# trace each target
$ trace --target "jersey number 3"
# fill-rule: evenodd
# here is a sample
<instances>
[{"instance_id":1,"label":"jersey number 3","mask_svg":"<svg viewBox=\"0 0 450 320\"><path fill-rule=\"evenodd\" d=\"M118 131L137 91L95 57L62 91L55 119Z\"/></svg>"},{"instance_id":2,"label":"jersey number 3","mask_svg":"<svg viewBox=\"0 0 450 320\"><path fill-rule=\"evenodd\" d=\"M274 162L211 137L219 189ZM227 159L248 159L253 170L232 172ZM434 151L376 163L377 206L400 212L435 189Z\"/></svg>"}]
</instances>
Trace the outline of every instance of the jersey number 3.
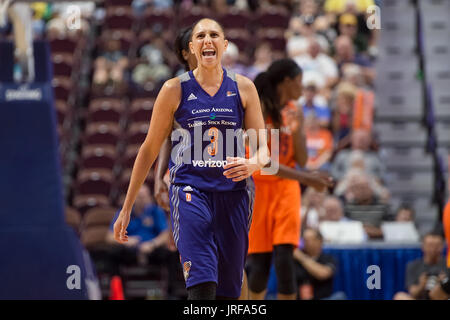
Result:
<instances>
[{"instance_id":1,"label":"jersey number 3","mask_svg":"<svg viewBox=\"0 0 450 320\"><path fill-rule=\"evenodd\" d=\"M208 130L208 134L211 138L211 146L208 146L208 154L212 156L214 156L217 152L217 141L219 133L218 129L216 127L212 127Z\"/></svg>"}]
</instances>

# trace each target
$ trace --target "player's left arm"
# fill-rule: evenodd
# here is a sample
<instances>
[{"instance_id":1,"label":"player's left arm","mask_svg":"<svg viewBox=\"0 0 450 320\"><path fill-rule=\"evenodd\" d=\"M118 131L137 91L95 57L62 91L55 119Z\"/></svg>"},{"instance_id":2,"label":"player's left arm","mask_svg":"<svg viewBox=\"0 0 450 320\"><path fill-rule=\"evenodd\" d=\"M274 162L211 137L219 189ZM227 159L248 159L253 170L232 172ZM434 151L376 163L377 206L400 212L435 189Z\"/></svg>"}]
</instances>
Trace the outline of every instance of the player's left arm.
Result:
<instances>
[{"instance_id":1,"label":"player's left arm","mask_svg":"<svg viewBox=\"0 0 450 320\"><path fill-rule=\"evenodd\" d=\"M304 132L304 122L303 107L296 105L297 108L296 121L298 124L295 129L292 133L294 149L294 156L296 161L300 167L305 167L308 159L306 143L306 136Z\"/></svg>"},{"instance_id":2,"label":"player's left arm","mask_svg":"<svg viewBox=\"0 0 450 320\"><path fill-rule=\"evenodd\" d=\"M234 157L228 157L227 160L228 164L224 166L224 175L235 182L243 180L251 176L256 171L264 167L270 160L270 155L267 143L266 133L263 116L258 94L255 86L251 80L243 76L237 74L237 80L238 88L241 98L242 104L244 108L244 124L246 130L254 130L256 138L256 146L250 143L250 148L256 150L253 156L249 159Z\"/></svg>"}]
</instances>

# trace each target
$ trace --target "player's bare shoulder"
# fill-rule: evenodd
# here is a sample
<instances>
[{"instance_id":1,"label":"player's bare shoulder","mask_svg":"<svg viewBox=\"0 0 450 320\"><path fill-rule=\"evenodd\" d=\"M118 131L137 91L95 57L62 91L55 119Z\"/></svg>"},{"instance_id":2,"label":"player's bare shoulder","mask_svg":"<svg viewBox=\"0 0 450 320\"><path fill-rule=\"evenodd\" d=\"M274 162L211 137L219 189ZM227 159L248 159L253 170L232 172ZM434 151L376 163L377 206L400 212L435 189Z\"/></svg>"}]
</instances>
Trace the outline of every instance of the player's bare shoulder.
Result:
<instances>
[{"instance_id":1,"label":"player's bare shoulder","mask_svg":"<svg viewBox=\"0 0 450 320\"><path fill-rule=\"evenodd\" d=\"M256 88L253 82L248 78L242 75L238 74L236 74L236 80L244 109L248 104L248 100L254 98L257 93Z\"/></svg>"},{"instance_id":2,"label":"player's bare shoulder","mask_svg":"<svg viewBox=\"0 0 450 320\"><path fill-rule=\"evenodd\" d=\"M179 105L181 100L182 91L179 77L175 77L165 81L158 95L157 101L166 107L171 107L172 111L175 112Z\"/></svg>"}]
</instances>

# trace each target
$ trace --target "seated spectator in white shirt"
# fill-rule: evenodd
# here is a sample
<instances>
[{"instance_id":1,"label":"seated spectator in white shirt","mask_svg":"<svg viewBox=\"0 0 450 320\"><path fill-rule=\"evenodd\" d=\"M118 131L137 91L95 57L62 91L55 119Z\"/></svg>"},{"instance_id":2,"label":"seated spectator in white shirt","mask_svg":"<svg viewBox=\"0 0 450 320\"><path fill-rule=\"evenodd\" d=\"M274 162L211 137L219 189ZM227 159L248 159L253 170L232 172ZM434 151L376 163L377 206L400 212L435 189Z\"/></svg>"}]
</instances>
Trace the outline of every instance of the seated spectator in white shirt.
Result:
<instances>
[{"instance_id":1,"label":"seated spectator in white shirt","mask_svg":"<svg viewBox=\"0 0 450 320\"><path fill-rule=\"evenodd\" d=\"M323 53L320 45L316 38L310 37L308 40L308 48L307 52L294 58L297 63L302 69L305 76L308 72L313 72L319 75L324 79L320 81L324 84L324 88L319 88L330 90L337 83L338 79L338 69L336 64L331 57Z\"/></svg>"},{"instance_id":2,"label":"seated spectator in white shirt","mask_svg":"<svg viewBox=\"0 0 450 320\"><path fill-rule=\"evenodd\" d=\"M323 222L330 222L341 223L354 222L356 221L349 218L344 215L344 208L342 202L338 197L330 195L325 198L323 202L323 214L321 217L320 222L323 226ZM362 231L363 234L362 241L366 241L369 237L365 231ZM326 241L339 240L337 239L327 239L326 233L324 236Z\"/></svg>"},{"instance_id":3,"label":"seated spectator in white shirt","mask_svg":"<svg viewBox=\"0 0 450 320\"><path fill-rule=\"evenodd\" d=\"M385 168L377 153L369 149L372 143L372 136L370 132L362 129L352 131L351 136L351 149L344 149L338 152L332 164L331 171L333 177L337 180L341 180L349 171L352 166L351 158L355 151L360 151L363 158L363 170L383 182L385 178Z\"/></svg>"},{"instance_id":4,"label":"seated spectator in white shirt","mask_svg":"<svg viewBox=\"0 0 450 320\"><path fill-rule=\"evenodd\" d=\"M308 47L308 38L312 37L316 38L324 52L329 52L329 43L327 39L323 35L317 34L316 30L315 21L314 17L308 16L307 18L303 16L295 16L290 19L289 27L286 32L287 43L286 44L286 50L290 58L295 58L303 54L307 53Z\"/></svg>"}]
</instances>

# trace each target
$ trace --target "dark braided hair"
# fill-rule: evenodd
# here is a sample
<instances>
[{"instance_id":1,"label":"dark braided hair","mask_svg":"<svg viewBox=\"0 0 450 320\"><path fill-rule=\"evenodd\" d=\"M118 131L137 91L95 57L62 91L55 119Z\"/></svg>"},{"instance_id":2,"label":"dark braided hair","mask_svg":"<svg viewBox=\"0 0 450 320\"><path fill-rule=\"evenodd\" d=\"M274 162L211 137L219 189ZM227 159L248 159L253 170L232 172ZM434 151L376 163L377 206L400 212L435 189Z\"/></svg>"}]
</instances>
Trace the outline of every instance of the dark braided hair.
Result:
<instances>
[{"instance_id":1,"label":"dark braided hair","mask_svg":"<svg viewBox=\"0 0 450 320\"><path fill-rule=\"evenodd\" d=\"M276 128L280 128L282 122L280 110L284 107L280 105L279 98L277 91L277 85L283 81L286 77L293 78L302 73L302 69L298 66L296 62L291 59L280 59L273 62L269 67L267 71L258 74L254 81L263 109L264 116L270 116L273 122L273 124Z\"/></svg>"},{"instance_id":2,"label":"dark braided hair","mask_svg":"<svg viewBox=\"0 0 450 320\"><path fill-rule=\"evenodd\" d=\"M179 61L183 64L186 70L189 70L189 65L187 61L184 57L182 51L184 50L188 52L189 52L189 43L191 39L193 27L191 26L181 30L178 34L175 40L174 46L175 52Z\"/></svg>"}]
</instances>

